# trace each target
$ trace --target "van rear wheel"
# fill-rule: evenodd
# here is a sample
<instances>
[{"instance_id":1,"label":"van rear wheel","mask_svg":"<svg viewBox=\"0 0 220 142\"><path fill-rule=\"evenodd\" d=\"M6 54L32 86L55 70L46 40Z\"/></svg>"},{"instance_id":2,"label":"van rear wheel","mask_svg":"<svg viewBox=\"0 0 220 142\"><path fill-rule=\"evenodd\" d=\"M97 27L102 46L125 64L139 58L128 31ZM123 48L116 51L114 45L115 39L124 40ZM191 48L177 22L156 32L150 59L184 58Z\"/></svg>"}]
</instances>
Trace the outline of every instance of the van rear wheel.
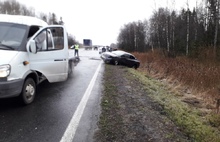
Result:
<instances>
[{"instance_id":1,"label":"van rear wheel","mask_svg":"<svg viewBox=\"0 0 220 142\"><path fill-rule=\"evenodd\" d=\"M68 71L69 76L72 72L72 70L73 64L72 66L73 62L72 60L69 61L68 70Z\"/></svg>"},{"instance_id":2,"label":"van rear wheel","mask_svg":"<svg viewBox=\"0 0 220 142\"><path fill-rule=\"evenodd\" d=\"M36 94L36 85L35 81L31 78L27 78L24 83L22 91L20 97L21 95L21 99L24 104L27 105L33 102Z\"/></svg>"},{"instance_id":3,"label":"van rear wheel","mask_svg":"<svg viewBox=\"0 0 220 142\"><path fill-rule=\"evenodd\" d=\"M73 60L69 60L68 67L68 76L69 78L72 74L73 70L73 65L74 67L73 62L74 64Z\"/></svg>"}]
</instances>

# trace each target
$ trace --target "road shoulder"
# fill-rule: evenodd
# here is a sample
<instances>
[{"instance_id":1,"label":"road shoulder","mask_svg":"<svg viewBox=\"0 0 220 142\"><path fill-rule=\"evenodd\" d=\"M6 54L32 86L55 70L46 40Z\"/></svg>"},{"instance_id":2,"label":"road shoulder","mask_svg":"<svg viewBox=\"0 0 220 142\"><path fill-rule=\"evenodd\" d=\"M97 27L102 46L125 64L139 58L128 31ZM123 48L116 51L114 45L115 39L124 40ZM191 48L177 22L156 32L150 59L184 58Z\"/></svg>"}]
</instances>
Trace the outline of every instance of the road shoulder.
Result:
<instances>
[{"instance_id":1,"label":"road shoulder","mask_svg":"<svg viewBox=\"0 0 220 142\"><path fill-rule=\"evenodd\" d=\"M144 84L140 83L138 79L133 75L128 72L128 68L120 66L116 66L106 65L103 81L104 87L101 105L102 111L98 125L99 125L99 129L96 133L95 138L97 142L114 141L150 141L154 142L175 141L182 141L180 142L188 141L188 139L180 130L166 115L163 108L160 104L153 100L148 96L148 92L145 88Z\"/></svg>"}]
</instances>

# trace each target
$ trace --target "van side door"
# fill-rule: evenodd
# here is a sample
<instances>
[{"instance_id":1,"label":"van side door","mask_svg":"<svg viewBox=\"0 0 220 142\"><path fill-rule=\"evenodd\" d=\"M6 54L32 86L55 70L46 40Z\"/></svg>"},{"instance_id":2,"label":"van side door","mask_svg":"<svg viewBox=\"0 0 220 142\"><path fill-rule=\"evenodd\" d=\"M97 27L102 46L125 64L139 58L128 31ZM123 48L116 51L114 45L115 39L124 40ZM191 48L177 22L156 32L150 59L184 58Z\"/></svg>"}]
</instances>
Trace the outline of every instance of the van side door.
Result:
<instances>
[{"instance_id":1,"label":"van side door","mask_svg":"<svg viewBox=\"0 0 220 142\"><path fill-rule=\"evenodd\" d=\"M38 72L43 74L43 76L45 76L49 82L58 82L66 80L68 75L68 47L67 36L65 28L62 26L49 26L49 27L42 29L39 31L32 37L27 45L27 49L29 54L30 69ZM31 43L34 43L34 47L36 47L36 52L32 51L31 50L30 45L31 47Z\"/></svg>"}]
</instances>

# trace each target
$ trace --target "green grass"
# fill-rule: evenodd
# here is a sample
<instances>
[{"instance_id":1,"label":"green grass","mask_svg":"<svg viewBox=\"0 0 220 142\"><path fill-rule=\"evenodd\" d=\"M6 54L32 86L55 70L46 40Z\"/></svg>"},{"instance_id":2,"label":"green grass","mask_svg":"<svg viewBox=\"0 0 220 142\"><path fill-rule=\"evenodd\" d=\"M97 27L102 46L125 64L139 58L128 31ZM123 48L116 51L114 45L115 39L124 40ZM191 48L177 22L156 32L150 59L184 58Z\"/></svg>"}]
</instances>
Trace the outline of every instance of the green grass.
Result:
<instances>
[{"instance_id":1,"label":"green grass","mask_svg":"<svg viewBox=\"0 0 220 142\"><path fill-rule=\"evenodd\" d=\"M211 124L215 124L220 120L217 120L216 115L210 115L204 116L198 115L202 113L197 109L189 106L185 103L180 100L175 93L171 93L171 91L169 91L168 87L163 84L159 81L152 78L142 73L132 69L129 69L129 73L128 77L133 78L138 78L141 83L144 84L145 88L148 93L149 96L163 106L165 110L166 114L182 131L195 142L220 142L220 133L216 126L212 127L213 125L210 125L211 122L214 122Z\"/></svg>"},{"instance_id":2,"label":"green grass","mask_svg":"<svg viewBox=\"0 0 220 142\"><path fill-rule=\"evenodd\" d=\"M217 114L200 115L204 113L203 112L181 101L178 94L170 90L168 86L165 85L159 81L137 70L132 69L128 69L125 76L130 80L137 80L144 85L144 89L151 98L162 106L164 107L164 111L168 118L172 120L179 128L183 133L189 137L191 141L196 142L220 142L220 130L219 132L220 124L220 116ZM111 71L110 66L105 65L105 70L103 82L104 88L103 93L103 97L101 102L102 112L100 117L99 126L100 130L98 136L99 134L99 141L103 142L108 141L117 141L117 138L122 138L125 133L122 129L123 122L122 121L123 116L117 113L119 106L116 100L117 94L118 94L117 90L117 86L115 86L115 82L111 79L113 74ZM167 137L172 137L172 135L168 135Z\"/></svg>"},{"instance_id":3,"label":"green grass","mask_svg":"<svg viewBox=\"0 0 220 142\"><path fill-rule=\"evenodd\" d=\"M103 82L104 87L102 100L101 103L102 112L100 116L99 125L100 130L97 135L99 141L103 142L108 141L116 141L119 136L124 134L122 129L121 131L122 119L120 115L121 114L117 114L118 104L116 100L117 89L115 85L114 80L111 80L112 74L110 69L109 71L109 66L105 65L105 70Z\"/></svg>"}]
</instances>

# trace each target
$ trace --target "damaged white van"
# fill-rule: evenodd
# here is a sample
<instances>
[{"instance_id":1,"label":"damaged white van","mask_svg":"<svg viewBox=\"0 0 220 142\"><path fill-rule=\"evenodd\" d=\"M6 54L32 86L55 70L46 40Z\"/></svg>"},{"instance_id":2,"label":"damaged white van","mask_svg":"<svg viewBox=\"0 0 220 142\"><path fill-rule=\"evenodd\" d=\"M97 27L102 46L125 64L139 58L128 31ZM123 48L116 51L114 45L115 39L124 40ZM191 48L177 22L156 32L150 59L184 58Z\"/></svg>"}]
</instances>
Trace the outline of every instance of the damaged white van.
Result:
<instances>
[{"instance_id":1,"label":"damaged white van","mask_svg":"<svg viewBox=\"0 0 220 142\"><path fill-rule=\"evenodd\" d=\"M0 98L5 98L19 96L24 104L28 104L32 103L35 97L36 93L36 88L39 83L47 79L50 83L55 82L65 81L72 70L71 61L69 57L67 32L64 26L60 25L49 25L44 21L34 17L23 16L13 15L8 15L0 14Z\"/></svg>"}]
</instances>

